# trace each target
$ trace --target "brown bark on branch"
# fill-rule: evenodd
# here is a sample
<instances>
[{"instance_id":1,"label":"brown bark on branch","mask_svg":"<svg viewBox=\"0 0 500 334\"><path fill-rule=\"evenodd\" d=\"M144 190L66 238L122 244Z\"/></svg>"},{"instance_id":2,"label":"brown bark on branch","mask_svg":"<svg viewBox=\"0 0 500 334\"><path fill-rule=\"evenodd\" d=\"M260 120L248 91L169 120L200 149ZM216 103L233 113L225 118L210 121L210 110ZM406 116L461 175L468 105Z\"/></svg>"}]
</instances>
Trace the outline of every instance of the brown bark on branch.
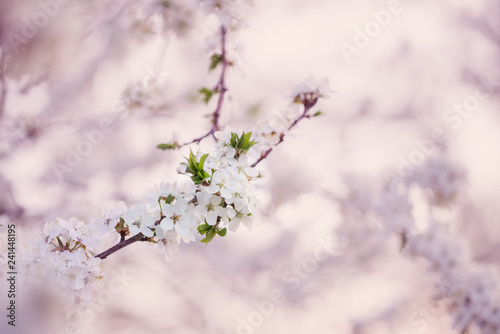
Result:
<instances>
[{"instance_id":1,"label":"brown bark on branch","mask_svg":"<svg viewBox=\"0 0 500 334\"><path fill-rule=\"evenodd\" d=\"M96 258L105 259L110 255L136 242L141 241L148 241L149 239L141 233L138 234L126 240L120 242L114 246L99 254L95 256Z\"/></svg>"}]
</instances>

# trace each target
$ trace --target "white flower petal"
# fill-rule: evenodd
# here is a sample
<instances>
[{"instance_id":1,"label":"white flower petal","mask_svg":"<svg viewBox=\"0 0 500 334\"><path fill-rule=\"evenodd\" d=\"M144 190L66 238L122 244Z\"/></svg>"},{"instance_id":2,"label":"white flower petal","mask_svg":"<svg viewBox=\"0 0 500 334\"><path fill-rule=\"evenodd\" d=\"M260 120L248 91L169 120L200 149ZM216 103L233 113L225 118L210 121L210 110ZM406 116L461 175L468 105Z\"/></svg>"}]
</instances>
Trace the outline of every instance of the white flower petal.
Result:
<instances>
[{"instance_id":1,"label":"white flower petal","mask_svg":"<svg viewBox=\"0 0 500 334\"><path fill-rule=\"evenodd\" d=\"M146 227L143 227L141 230L142 234L143 234L147 237L153 237L154 233L153 232L150 228Z\"/></svg>"},{"instance_id":2,"label":"white flower petal","mask_svg":"<svg viewBox=\"0 0 500 334\"><path fill-rule=\"evenodd\" d=\"M227 209L227 216L231 219L235 217L236 216L236 212L232 207L228 206Z\"/></svg>"},{"instance_id":3,"label":"white flower petal","mask_svg":"<svg viewBox=\"0 0 500 334\"><path fill-rule=\"evenodd\" d=\"M207 224L211 225L215 225L217 220L218 215L217 214L215 211L211 211L209 212L208 212L205 219L206 219Z\"/></svg>"},{"instance_id":4,"label":"white flower petal","mask_svg":"<svg viewBox=\"0 0 500 334\"><path fill-rule=\"evenodd\" d=\"M176 223L175 225L175 229L178 234L182 236L186 236L190 234L190 228L184 224L180 223Z\"/></svg>"},{"instance_id":5,"label":"white flower petal","mask_svg":"<svg viewBox=\"0 0 500 334\"><path fill-rule=\"evenodd\" d=\"M160 223L160 226L165 232L171 230L173 227L174 229L174 224L171 218L167 217L164 217Z\"/></svg>"},{"instance_id":6,"label":"white flower petal","mask_svg":"<svg viewBox=\"0 0 500 334\"><path fill-rule=\"evenodd\" d=\"M206 186L206 191L211 194L217 193L220 189L216 184L212 184L207 187Z\"/></svg>"},{"instance_id":7,"label":"white flower petal","mask_svg":"<svg viewBox=\"0 0 500 334\"><path fill-rule=\"evenodd\" d=\"M226 188L222 188L220 191L221 196L224 198L232 198L233 196L230 190Z\"/></svg>"}]
</instances>

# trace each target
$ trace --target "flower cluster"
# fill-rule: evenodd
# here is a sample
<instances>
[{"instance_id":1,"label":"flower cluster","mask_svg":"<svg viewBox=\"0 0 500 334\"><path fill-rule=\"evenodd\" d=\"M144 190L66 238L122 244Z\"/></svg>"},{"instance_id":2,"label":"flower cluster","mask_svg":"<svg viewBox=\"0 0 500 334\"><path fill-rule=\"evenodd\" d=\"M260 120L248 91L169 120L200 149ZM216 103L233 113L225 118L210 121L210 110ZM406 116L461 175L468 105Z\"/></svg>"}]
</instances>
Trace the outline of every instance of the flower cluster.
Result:
<instances>
[{"instance_id":1,"label":"flower cluster","mask_svg":"<svg viewBox=\"0 0 500 334\"><path fill-rule=\"evenodd\" d=\"M44 284L58 284L63 290L70 302L79 302L91 303L95 294L100 285L100 281L103 276L100 265L101 259L95 257L88 248L99 245L99 241L95 236L97 235L91 226L73 217L68 220L59 219L55 222L45 224L38 237L33 249L22 257L22 262L24 277L28 282Z\"/></svg>"},{"instance_id":2,"label":"flower cluster","mask_svg":"<svg viewBox=\"0 0 500 334\"><path fill-rule=\"evenodd\" d=\"M186 162L178 168L178 172L189 176L195 184L189 185L184 185L182 191L155 191L154 196L149 196L152 200L156 199L160 204L161 217L160 226L161 230L160 235L165 235L168 240L162 240L165 245L169 244L169 240L182 238L186 242L192 241L196 232L205 236L203 242L208 243L217 235L224 236L228 230L236 231L242 223L250 229L252 223L251 216L255 214L259 202L254 190L253 182L259 173L248 164L247 152L255 143L251 138L251 133L217 132L216 136L219 144L213 153L195 156L192 152ZM176 231L174 239L170 231ZM174 185L174 189L179 187Z\"/></svg>"},{"instance_id":3,"label":"flower cluster","mask_svg":"<svg viewBox=\"0 0 500 334\"><path fill-rule=\"evenodd\" d=\"M217 132L218 144L213 153L201 155L191 152L187 160L178 167L178 172L189 177L192 181L182 184L161 183L146 194L146 202L136 204L127 209L123 203L119 203L112 208L103 211L90 222L96 230L103 231L113 229L124 236L142 234L149 242L157 243L161 251L169 259L177 252L181 240L187 243L196 240L196 234L204 235L203 242L208 243L217 235L225 236L228 229L235 232L241 224L249 228L252 226L252 217L260 203L254 190L254 180L259 174L256 169L251 167L248 162L247 153L256 142L250 139L253 133Z\"/></svg>"}]
</instances>

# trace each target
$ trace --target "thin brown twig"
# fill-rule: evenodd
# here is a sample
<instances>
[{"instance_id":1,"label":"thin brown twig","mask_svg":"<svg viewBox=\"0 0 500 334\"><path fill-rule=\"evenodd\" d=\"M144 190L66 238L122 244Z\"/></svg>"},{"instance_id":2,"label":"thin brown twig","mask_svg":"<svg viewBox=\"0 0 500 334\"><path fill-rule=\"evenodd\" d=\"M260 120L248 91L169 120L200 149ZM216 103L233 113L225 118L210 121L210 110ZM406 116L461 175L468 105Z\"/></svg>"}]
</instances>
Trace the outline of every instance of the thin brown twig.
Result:
<instances>
[{"instance_id":1,"label":"thin brown twig","mask_svg":"<svg viewBox=\"0 0 500 334\"><path fill-rule=\"evenodd\" d=\"M120 240L118 244L115 245L103 252L93 257L104 259L108 256L116 252L121 249L130 245L138 241L151 241L151 238L146 237L144 234L140 233L126 240L125 239L126 236L128 232L125 232L122 230L123 231L119 231L120 236ZM154 225L157 226L159 225L161 221L165 216L161 215L160 219L156 221ZM127 230L128 231L128 227Z\"/></svg>"},{"instance_id":2,"label":"thin brown twig","mask_svg":"<svg viewBox=\"0 0 500 334\"><path fill-rule=\"evenodd\" d=\"M304 106L304 110L302 114L294 120L290 126L288 127L287 131L289 131L293 128L302 120L306 118L310 118L309 112L316 103L318 99L318 95L313 94L307 97L302 100ZM262 153L258 160L251 165L251 167L257 166L262 160L266 159L268 155L272 152L274 148L284 141L285 133L281 133L278 142L272 147Z\"/></svg>"},{"instance_id":3,"label":"thin brown twig","mask_svg":"<svg viewBox=\"0 0 500 334\"><path fill-rule=\"evenodd\" d=\"M141 233L138 234L126 240L122 241L103 252L95 256L96 258L105 259L110 255L136 242L141 241L148 241L149 239Z\"/></svg>"},{"instance_id":4,"label":"thin brown twig","mask_svg":"<svg viewBox=\"0 0 500 334\"><path fill-rule=\"evenodd\" d=\"M214 89L214 91L219 93L219 96L216 108L212 114L212 127L207 133L202 136L180 145L176 147L179 148L195 143L198 143L207 137L212 136L216 139L214 135L216 131L220 130L219 124L219 120L225 96L227 89L225 85L225 79L227 68L229 65L226 55L226 49L227 31L225 27L221 26L221 67L221 71L219 79Z\"/></svg>"}]
</instances>

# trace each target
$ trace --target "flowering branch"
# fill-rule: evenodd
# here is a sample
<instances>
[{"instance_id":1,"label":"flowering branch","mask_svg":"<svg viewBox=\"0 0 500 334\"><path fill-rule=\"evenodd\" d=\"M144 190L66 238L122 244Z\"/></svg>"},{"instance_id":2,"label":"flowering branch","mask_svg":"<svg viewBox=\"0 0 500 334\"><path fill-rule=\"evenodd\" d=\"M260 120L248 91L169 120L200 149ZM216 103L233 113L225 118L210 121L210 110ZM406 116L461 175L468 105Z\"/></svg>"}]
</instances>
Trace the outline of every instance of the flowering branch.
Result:
<instances>
[{"instance_id":1,"label":"flowering branch","mask_svg":"<svg viewBox=\"0 0 500 334\"><path fill-rule=\"evenodd\" d=\"M287 129L288 132L297 125L301 120L312 117L309 112L316 103L321 94L312 92L298 95L296 101L302 103L304 107L303 113L293 121L291 125ZM125 241L125 233L120 232L121 237L120 242L107 250L95 256L97 258L104 259L123 248L128 246L138 241L151 241L151 238L146 236L142 233L139 233L130 238ZM189 143L183 144L186 145L200 141L203 139L219 130L218 125L218 120L223 102L223 93L221 93L216 110L213 115L214 121L212 129L205 135L196 139ZM245 140L245 133L243 133L241 143L238 136L234 137L235 141L232 144L238 153L239 146L244 145L244 151L248 150L253 144L250 140L251 133L247 134L246 143ZM223 68L217 88L222 92L225 92L224 81L225 65ZM258 163L266 158L271 152L273 149L272 147L262 153L260 157L251 167L255 167ZM281 134L275 147L284 141L285 134ZM222 33L222 43L225 44L225 29L221 27ZM218 216L217 223L215 226L214 234L219 225L220 219ZM189 203L196 203L197 201L195 196ZM162 220L159 220L154 223L154 226L158 226ZM225 55L223 47L223 60ZM162 214L161 219L166 217ZM194 155L189 159L194 158ZM197 167L190 167L193 169Z\"/></svg>"},{"instance_id":2,"label":"flowering branch","mask_svg":"<svg viewBox=\"0 0 500 334\"><path fill-rule=\"evenodd\" d=\"M198 196L202 195L203 190L199 189L195 191L195 195L190 201L180 202L184 209L177 211L172 205L182 194L174 195L165 193L155 199L160 205L160 219L150 223L150 227L144 223L143 230L125 241L125 237L130 231L125 226L125 220L121 217L117 231L121 236L120 242L107 250L94 257L103 259L117 251L138 241L145 241L154 242L152 237L156 236L159 226L166 218L171 219L172 227L180 226L179 220L182 215L181 211L186 209L186 205L199 205ZM195 184L215 189L210 189L207 194L210 198L206 204L210 211L215 208L227 206L224 195L232 198L233 194L223 192L233 188L231 192L241 186L242 180L227 188L224 184L223 188L214 187L214 184L221 184L218 180L214 168L207 169L212 171L211 175L205 171L204 164L209 154L201 156L199 160L191 152L184 174L192 174L191 178ZM293 129L301 120L322 114L319 112L313 115L309 114L310 110L315 106L318 100L324 94L317 88L312 89L309 85L305 91L296 92L294 101L304 106L303 112L288 126L287 131ZM221 92L216 109L213 114L213 127L208 133L182 146L198 142L219 130L218 121L226 89L224 81L227 64L225 56L226 31L223 26L221 30L222 40L222 56L223 68L216 89ZM227 143L223 144L224 155L229 153L230 158L238 160L241 154L245 153L257 142L251 139L252 132L247 133L243 132L240 136L232 132L230 138L226 138ZM197 227L199 233L206 236L203 242L208 243L217 234L224 237L227 230L219 227L222 217L227 216L218 208L217 214L210 219L208 215L202 219L203 223ZM252 169L272 152L273 146L262 153L259 159L249 168L243 168L246 182L252 177L256 175ZM232 209L235 212L228 214L232 217L228 220L241 221L237 218L248 218L252 213L243 214ZM285 135L283 132L274 147L284 141ZM163 209L167 210L167 204L172 213L166 216ZM140 213L131 222L144 214ZM160 236L159 240L166 240ZM161 205L164 200L165 207ZM128 224L128 228L134 225ZM228 146L232 149L227 151ZM148 236L144 234L152 233ZM206 223L210 220L210 224Z\"/></svg>"},{"instance_id":3,"label":"flowering branch","mask_svg":"<svg viewBox=\"0 0 500 334\"><path fill-rule=\"evenodd\" d=\"M225 77L227 68L229 64L227 60L226 53L226 41L227 31L225 27L221 26L220 30L221 36L221 52L220 57L217 61L221 63L221 71L219 79L213 91L214 92L218 92L219 96L216 108L212 115L212 128L204 135L193 140L177 146L177 149L191 144L200 142L207 137L211 135L216 139L214 133L220 130L219 123L220 114L223 104L225 96L227 89L225 85Z\"/></svg>"}]
</instances>

